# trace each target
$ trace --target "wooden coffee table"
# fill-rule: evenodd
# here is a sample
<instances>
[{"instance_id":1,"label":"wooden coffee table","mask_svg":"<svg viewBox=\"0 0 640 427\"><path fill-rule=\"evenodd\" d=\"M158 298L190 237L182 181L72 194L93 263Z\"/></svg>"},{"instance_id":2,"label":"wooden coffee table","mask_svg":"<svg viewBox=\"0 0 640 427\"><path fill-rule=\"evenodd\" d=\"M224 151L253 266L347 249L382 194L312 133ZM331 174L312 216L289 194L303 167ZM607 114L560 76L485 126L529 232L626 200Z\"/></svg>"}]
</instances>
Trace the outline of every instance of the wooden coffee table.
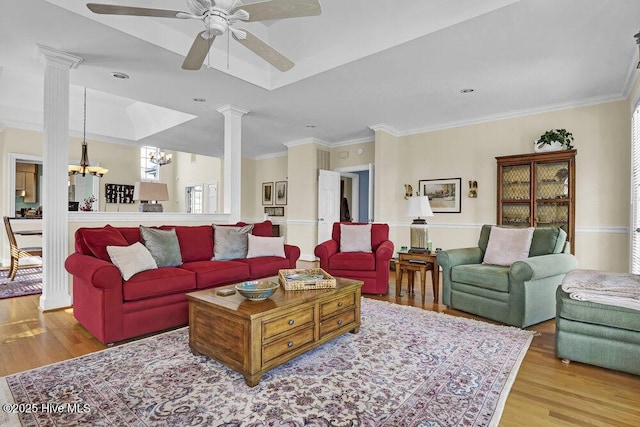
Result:
<instances>
[{"instance_id":1,"label":"wooden coffee table","mask_svg":"<svg viewBox=\"0 0 640 427\"><path fill-rule=\"evenodd\" d=\"M256 302L247 300L237 292L230 296L219 296L217 290L234 287L233 285L189 293L189 344L193 354L203 354L220 362L243 375L248 386L252 387L258 384L263 374L269 370L290 360L295 357L347 332L357 333L361 322L360 307L362 281L336 278L337 288L299 291L285 291L282 286L267 300ZM264 280L278 281L276 277Z\"/></svg>"}]
</instances>

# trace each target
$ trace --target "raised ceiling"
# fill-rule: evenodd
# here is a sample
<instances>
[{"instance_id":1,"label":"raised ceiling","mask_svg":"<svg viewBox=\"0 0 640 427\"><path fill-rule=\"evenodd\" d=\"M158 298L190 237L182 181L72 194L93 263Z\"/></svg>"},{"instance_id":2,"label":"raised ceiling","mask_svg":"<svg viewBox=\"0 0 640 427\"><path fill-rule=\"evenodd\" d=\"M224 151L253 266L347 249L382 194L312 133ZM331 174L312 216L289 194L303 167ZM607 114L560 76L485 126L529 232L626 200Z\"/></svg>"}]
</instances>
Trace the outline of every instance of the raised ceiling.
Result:
<instances>
[{"instance_id":1,"label":"raised ceiling","mask_svg":"<svg viewBox=\"0 0 640 427\"><path fill-rule=\"evenodd\" d=\"M196 34L202 30L200 22L153 18L94 15L78 0L25 0L4 5L0 11L0 124L38 129L41 125L43 66L34 59L37 43L82 57L84 61L71 73L72 95L70 127L76 132L82 129L81 87L85 85L99 114L88 111L88 131L91 136L122 143L145 144L208 155L222 155L223 116L216 109L229 104L250 111L243 119L243 156L256 157L285 152L284 144L314 138L330 145L372 139L371 126L383 123L402 134L552 109L623 99L636 76L637 50L633 36L640 28L640 2L633 0L411 0L396 2L377 0L321 0L322 16L258 23L242 24L292 59L297 65L286 74L275 70L233 40L227 45L226 36L217 39L208 66L198 71L183 71L180 66ZM176 125L163 115L164 126L149 131L150 123L140 124L143 102L196 117ZM148 0L145 7L187 10L183 0ZM105 0L99 2L123 5L140 5L132 0ZM129 106L128 121L119 120L118 108ZM113 71L127 73L131 79L121 81L110 76ZM462 88L476 89L471 94L460 94ZM115 128L131 126L133 134ZM206 103L194 102L193 98L206 98Z\"/></svg>"}]
</instances>

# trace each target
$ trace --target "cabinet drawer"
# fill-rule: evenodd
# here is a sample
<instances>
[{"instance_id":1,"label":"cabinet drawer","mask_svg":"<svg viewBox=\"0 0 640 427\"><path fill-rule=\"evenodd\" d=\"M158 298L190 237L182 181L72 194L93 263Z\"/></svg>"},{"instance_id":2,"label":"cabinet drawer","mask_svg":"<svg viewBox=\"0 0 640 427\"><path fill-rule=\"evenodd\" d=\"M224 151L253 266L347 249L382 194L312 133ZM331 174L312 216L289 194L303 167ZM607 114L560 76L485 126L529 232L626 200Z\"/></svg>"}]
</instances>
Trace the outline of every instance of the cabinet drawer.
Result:
<instances>
[{"instance_id":1,"label":"cabinet drawer","mask_svg":"<svg viewBox=\"0 0 640 427\"><path fill-rule=\"evenodd\" d=\"M286 354L314 341L314 328L310 327L290 335L263 347L262 362L263 365L278 357Z\"/></svg>"},{"instance_id":2,"label":"cabinet drawer","mask_svg":"<svg viewBox=\"0 0 640 427\"><path fill-rule=\"evenodd\" d=\"M356 315L355 314L355 308L337 315L328 319L324 320L320 323L320 336L321 338L325 335L333 331L351 323L355 322Z\"/></svg>"},{"instance_id":3,"label":"cabinet drawer","mask_svg":"<svg viewBox=\"0 0 640 427\"><path fill-rule=\"evenodd\" d=\"M309 307L309 308L291 313L281 317L264 322L262 326L262 334L263 340L266 340L281 333L290 331L303 325L313 322L314 316L314 307Z\"/></svg>"},{"instance_id":4,"label":"cabinet drawer","mask_svg":"<svg viewBox=\"0 0 640 427\"><path fill-rule=\"evenodd\" d=\"M320 314L321 320L333 314L334 313L355 305L355 294L347 294L340 297L321 304L320 310Z\"/></svg>"}]
</instances>

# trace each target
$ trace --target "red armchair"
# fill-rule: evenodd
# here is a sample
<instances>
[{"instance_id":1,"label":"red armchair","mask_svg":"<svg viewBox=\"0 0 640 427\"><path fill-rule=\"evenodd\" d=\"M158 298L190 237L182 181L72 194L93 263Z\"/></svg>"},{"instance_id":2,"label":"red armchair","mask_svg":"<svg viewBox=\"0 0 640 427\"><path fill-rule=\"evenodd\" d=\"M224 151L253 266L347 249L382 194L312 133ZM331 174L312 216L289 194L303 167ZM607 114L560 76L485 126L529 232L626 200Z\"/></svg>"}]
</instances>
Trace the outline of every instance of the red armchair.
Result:
<instances>
[{"instance_id":1,"label":"red armchair","mask_svg":"<svg viewBox=\"0 0 640 427\"><path fill-rule=\"evenodd\" d=\"M333 276L360 280L364 281L361 293L378 294L384 294L388 293L389 272L390 268L389 263L393 255L394 245L388 238L389 234L389 228L387 224L371 224L371 240L372 252L340 252L341 229L339 224L352 225L365 225L360 223L333 223L332 239L317 245L314 252L320 260L320 267Z\"/></svg>"}]
</instances>

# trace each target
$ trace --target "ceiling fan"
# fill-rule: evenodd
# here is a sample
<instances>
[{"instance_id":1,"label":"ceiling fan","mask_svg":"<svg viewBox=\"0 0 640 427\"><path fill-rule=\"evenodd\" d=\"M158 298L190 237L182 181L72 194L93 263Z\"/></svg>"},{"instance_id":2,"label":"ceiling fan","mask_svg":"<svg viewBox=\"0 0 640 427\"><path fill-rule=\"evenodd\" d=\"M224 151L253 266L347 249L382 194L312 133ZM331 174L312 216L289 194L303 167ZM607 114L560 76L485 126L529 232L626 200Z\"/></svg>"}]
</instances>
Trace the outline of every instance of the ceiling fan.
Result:
<instances>
[{"instance_id":1,"label":"ceiling fan","mask_svg":"<svg viewBox=\"0 0 640 427\"><path fill-rule=\"evenodd\" d=\"M280 19L321 15L321 8L318 0L270 0L247 4L243 5L240 0L186 0L189 12L170 10L90 3L86 6L93 12L98 14L125 15L186 19L198 19L204 22L205 30L197 35L182 65L184 70L196 70L200 69L216 37L222 35L228 30L236 40L279 70L286 71L293 67L294 63L268 44L245 29L236 28L232 26L239 21L253 22Z\"/></svg>"}]
</instances>

